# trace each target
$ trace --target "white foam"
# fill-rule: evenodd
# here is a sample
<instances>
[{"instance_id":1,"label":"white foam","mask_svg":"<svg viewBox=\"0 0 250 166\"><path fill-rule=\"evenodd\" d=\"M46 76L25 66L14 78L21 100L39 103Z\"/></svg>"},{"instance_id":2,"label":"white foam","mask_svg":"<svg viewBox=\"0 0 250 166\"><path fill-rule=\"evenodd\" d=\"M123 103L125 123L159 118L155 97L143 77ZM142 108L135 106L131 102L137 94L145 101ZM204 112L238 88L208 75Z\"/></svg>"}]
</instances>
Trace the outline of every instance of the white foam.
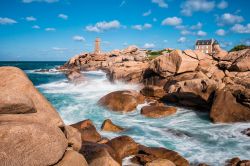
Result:
<instances>
[{"instance_id":1,"label":"white foam","mask_svg":"<svg viewBox=\"0 0 250 166\"><path fill-rule=\"evenodd\" d=\"M250 127L250 123L220 124L214 124L210 122L206 113L198 113L189 109L179 108L176 114L165 118L155 119L147 118L139 114L142 106L147 105L147 103L138 106L136 111L127 114L117 113L105 110L97 105L97 101L106 94L113 91L131 89L136 90L140 90L141 87L138 85L119 82L114 84L109 82L106 78L106 74L100 71L89 72L83 72L87 80L83 84L75 85L70 83L65 79L58 81L40 85L38 87L51 101L57 109L67 125L73 123L86 119L92 119L99 131L103 121L108 118L111 119L114 123L126 128L126 131L119 133L101 132L102 135L111 138L121 135L129 135L139 143L150 146L165 147L177 151L193 163L206 163L214 166L225 165L225 160L237 156L243 159L249 159L250 155L250 151L249 138L240 133L244 129Z\"/></svg>"}]
</instances>

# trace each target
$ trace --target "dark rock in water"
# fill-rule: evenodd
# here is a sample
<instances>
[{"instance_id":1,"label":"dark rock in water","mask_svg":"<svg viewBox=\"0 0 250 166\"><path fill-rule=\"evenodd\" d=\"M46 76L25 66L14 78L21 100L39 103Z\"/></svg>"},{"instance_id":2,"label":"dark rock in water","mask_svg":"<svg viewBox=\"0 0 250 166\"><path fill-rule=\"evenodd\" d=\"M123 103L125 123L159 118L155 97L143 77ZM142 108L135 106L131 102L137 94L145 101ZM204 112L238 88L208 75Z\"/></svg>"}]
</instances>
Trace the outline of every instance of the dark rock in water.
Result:
<instances>
[{"instance_id":1,"label":"dark rock in water","mask_svg":"<svg viewBox=\"0 0 250 166\"><path fill-rule=\"evenodd\" d=\"M132 160L132 161L136 161L136 163L138 163L142 165L146 165L145 164L153 161L157 159L166 159L171 161L177 166L189 166L189 162L184 158L178 154L178 153L171 150L165 149L165 148L147 147L141 145L140 144L138 153Z\"/></svg>"},{"instance_id":2,"label":"dark rock in water","mask_svg":"<svg viewBox=\"0 0 250 166\"><path fill-rule=\"evenodd\" d=\"M120 159L122 159L129 156L136 154L138 151L138 145L131 137L127 136L120 136L110 140L107 144L108 145L112 148L114 149L114 150L117 154Z\"/></svg>"},{"instance_id":3,"label":"dark rock in water","mask_svg":"<svg viewBox=\"0 0 250 166\"><path fill-rule=\"evenodd\" d=\"M105 144L99 144L95 143L85 142L82 147L80 151L80 153L84 155L89 165L98 166L104 165L119 166L118 162L119 163L121 163L122 160L118 157L115 151L109 146Z\"/></svg>"},{"instance_id":4,"label":"dark rock in water","mask_svg":"<svg viewBox=\"0 0 250 166\"><path fill-rule=\"evenodd\" d=\"M210 113L210 115L211 119L215 122L228 122L226 123L235 122L249 122L250 120L250 108L244 106L237 102L235 97L228 91L220 90L222 91L217 91L215 97Z\"/></svg>"},{"instance_id":5,"label":"dark rock in water","mask_svg":"<svg viewBox=\"0 0 250 166\"><path fill-rule=\"evenodd\" d=\"M94 125L91 120L88 119L88 120L81 121L77 123L70 125L73 127L79 130L81 134L82 141L85 142L83 141L92 142L97 142L101 140L101 136L97 131Z\"/></svg>"},{"instance_id":6,"label":"dark rock in water","mask_svg":"<svg viewBox=\"0 0 250 166\"><path fill-rule=\"evenodd\" d=\"M114 124L110 119L106 119L103 123L101 127L102 130L104 131L119 132L123 131L125 129L119 126Z\"/></svg>"},{"instance_id":7,"label":"dark rock in water","mask_svg":"<svg viewBox=\"0 0 250 166\"><path fill-rule=\"evenodd\" d=\"M226 161L226 166L250 166L250 160L242 160L238 157L234 157L236 158L233 158L229 160Z\"/></svg>"},{"instance_id":8,"label":"dark rock in water","mask_svg":"<svg viewBox=\"0 0 250 166\"><path fill-rule=\"evenodd\" d=\"M74 82L72 83L78 84L84 82L84 80L85 80L83 76L80 72L79 70L71 70L66 72L66 76L70 82Z\"/></svg>"},{"instance_id":9,"label":"dark rock in water","mask_svg":"<svg viewBox=\"0 0 250 166\"><path fill-rule=\"evenodd\" d=\"M144 101L144 97L139 93L135 91L123 90L125 91L118 91L112 92L108 94L101 98L98 102L98 104L110 110L120 112L128 112L132 111L136 108L138 104L142 104Z\"/></svg>"},{"instance_id":10,"label":"dark rock in water","mask_svg":"<svg viewBox=\"0 0 250 166\"><path fill-rule=\"evenodd\" d=\"M175 113L176 113L177 109L175 107L159 106L143 106L141 110L141 114L147 117L154 118L159 118L169 116Z\"/></svg>"},{"instance_id":11,"label":"dark rock in water","mask_svg":"<svg viewBox=\"0 0 250 166\"><path fill-rule=\"evenodd\" d=\"M185 131L175 130L177 129L166 128L168 129L165 129L163 130L174 135L178 137L192 137L191 133L189 133Z\"/></svg>"},{"instance_id":12,"label":"dark rock in water","mask_svg":"<svg viewBox=\"0 0 250 166\"><path fill-rule=\"evenodd\" d=\"M246 128L248 129L243 130L241 133L246 135L250 137L250 128Z\"/></svg>"},{"instance_id":13,"label":"dark rock in water","mask_svg":"<svg viewBox=\"0 0 250 166\"><path fill-rule=\"evenodd\" d=\"M35 70L35 72L50 72L52 70L48 69L42 69L38 70Z\"/></svg>"}]
</instances>

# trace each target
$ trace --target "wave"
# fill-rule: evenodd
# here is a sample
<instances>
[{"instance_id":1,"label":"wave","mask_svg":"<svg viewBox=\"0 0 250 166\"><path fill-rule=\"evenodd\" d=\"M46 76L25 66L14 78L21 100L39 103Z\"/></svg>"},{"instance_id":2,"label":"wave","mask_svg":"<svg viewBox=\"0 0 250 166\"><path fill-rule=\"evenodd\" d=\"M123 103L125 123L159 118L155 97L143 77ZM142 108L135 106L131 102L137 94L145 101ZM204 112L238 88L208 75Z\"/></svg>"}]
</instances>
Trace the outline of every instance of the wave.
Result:
<instances>
[{"instance_id":1,"label":"wave","mask_svg":"<svg viewBox=\"0 0 250 166\"><path fill-rule=\"evenodd\" d=\"M129 135L137 142L148 146L163 147L174 150L178 152L189 160L192 164L205 163L215 166L224 165L226 160L237 156L243 159L249 158L250 152L249 138L241 133L242 130L250 127L249 123L221 124L214 124L210 122L208 113L200 112L194 112L192 109L178 108L177 113L169 117L157 119L147 118L141 115L140 112L141 107L147 105L147 103L138 106L135 111L127 114L117 113L107 110L97 105L97 101L106 94L113 91L129 89L140 90L141 86L134 84L130 84L119 82L114 84L108 81L104 72L100 71L90 71L88 72L83 72L86 80L83 84L75 85L68 82L65 78L60 80L44 84L37 86L40 91L47 97L56 108L66 124L71 124L86 119L91 119L96 126L98 131L104 136L109 138L113 138L120 135ZM126 128L126 130L120 133L113 133L100 131L100 128L103 121L109 118L116 124Z\"/></svg>"}]
</instances>

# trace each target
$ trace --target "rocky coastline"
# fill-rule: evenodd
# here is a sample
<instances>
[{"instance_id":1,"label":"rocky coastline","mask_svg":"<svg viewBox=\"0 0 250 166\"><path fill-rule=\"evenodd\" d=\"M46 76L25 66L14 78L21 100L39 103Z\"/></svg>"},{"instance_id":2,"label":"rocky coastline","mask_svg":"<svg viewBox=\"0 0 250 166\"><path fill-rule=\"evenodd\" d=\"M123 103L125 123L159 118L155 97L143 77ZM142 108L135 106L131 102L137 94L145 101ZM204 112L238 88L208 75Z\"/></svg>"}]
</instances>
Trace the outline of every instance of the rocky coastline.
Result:
<instances>
[{"instance_id":1,"label":"rocky coastline","mask_svg":"<svg viewBox=\"0 0 250 166\"><path fill-rule=\"evenodd\" d=\"M141 114L147 118L158 118L170 116L176 112L176 108L165 103L174 103L179 106L195 108L199 111L208 111L212 122L219 123L250 122L250 65L249 61L250 55L250 49L227 53L226 51L218 49L216 54L210 55L191 50L164 50L161 55L153 59L148 58L146 50L142 50L133 45L123 50L115 50L109 53L98 54L84 53L71 58L66 64L57 69L65 73L70 82L74 84L81 84L84 80L84 76L80 71L101 70L107 72L107 77L111 82L120 81L141 84L143 87L140 92L129 90L111 92L99 99L98 104L109 110L124 113L133 111L138 105L147 102L148 106L142 107ZM1 130L0 141L0 165L56 165L65 166L69 165L80 166L119 166L125 158L131 157L131 165L162 166L187 166L192 164L178 153L169 149L156 147L147 147L138 143L130 137L125 135L110 139L104 137L97 131L94 123L88 119L66 126L55 109L40 93L33 85L24 72L14 67L0 67L0 126ZM113 132L120 132L126 129L108 119L102 123L102 130ZM225 165L231 166L238 165L250 165L250 160L242 160L237 157L229 160L225 159ZM241 133L249 135L248 128ZM198 165L206 165L204 162Z\"/></svg>"}]
</instances>

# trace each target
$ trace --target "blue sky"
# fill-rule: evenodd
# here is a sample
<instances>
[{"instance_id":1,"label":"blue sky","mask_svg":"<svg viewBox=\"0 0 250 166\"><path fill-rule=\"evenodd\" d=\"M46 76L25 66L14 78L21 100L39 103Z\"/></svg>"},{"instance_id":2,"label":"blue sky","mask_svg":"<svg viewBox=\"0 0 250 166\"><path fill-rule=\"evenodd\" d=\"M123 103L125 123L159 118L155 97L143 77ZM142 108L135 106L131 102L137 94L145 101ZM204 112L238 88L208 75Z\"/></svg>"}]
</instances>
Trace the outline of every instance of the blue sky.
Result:
<instances>
[{"instance_id":1,"label":"blue sky","mask_svg":"<svg viewBox=\"0 0 250 166\"><path fill-rule=\"evenodd\" d=\"M0 0L0 60L15 60L53 61L65 60L80 52L88 52L93 50L93 42L96 37L101 37L102 41L102 50L107 51L114 49L121 49L134 44L140 47L155 50L165 48L176 48L180 49L193 48L196 39L207 39L216 38L225 49L229 49L238 43L250 44L250 23L249 12L250 0L142 0Z\"/></svg>"}]
</instances>

